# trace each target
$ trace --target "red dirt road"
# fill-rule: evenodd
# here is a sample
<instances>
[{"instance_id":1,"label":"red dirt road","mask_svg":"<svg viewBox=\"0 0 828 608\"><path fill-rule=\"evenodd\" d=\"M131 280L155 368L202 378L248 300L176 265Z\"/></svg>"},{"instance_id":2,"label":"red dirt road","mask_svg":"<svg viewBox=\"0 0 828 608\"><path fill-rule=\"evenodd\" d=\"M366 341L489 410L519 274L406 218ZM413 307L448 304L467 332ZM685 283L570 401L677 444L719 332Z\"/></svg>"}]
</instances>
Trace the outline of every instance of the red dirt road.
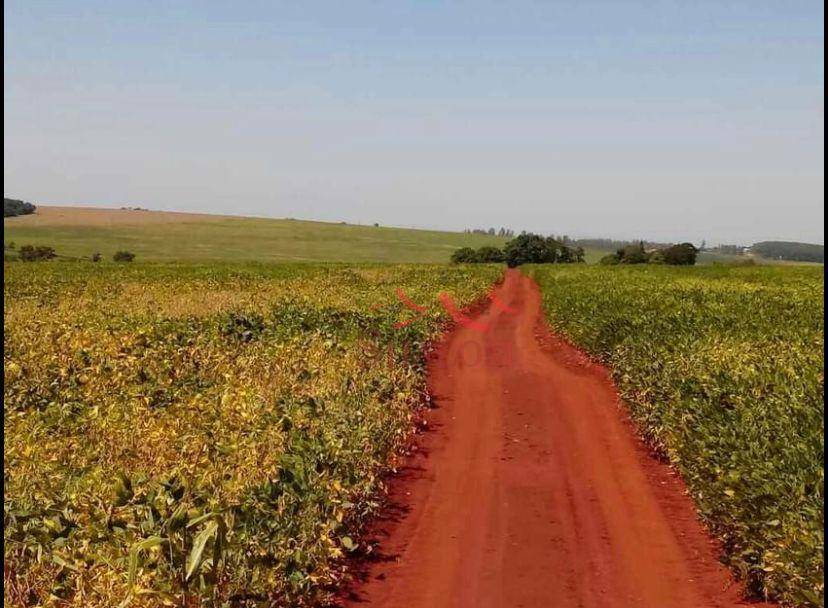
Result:
<instances>
[{"instance_id":1,"label":"red dirt road","mask_svg":"<svg viewBox=\"0 0 828 608\"><path fill-rule=\"evenodd\" d=\"M355 585L345 605L384 608L728 608L741 605L741 591L716 559L715 546L701 527L682 483L669 467L654 460L636 437L604 369L588 364L576 350L557 341L542 338L540 296L534 282L511 270L495 295L509 310L493 305L476 320L489 330L458 327L440 349L431 364L431 386L437 406L428 419L432 431L421 436L420 450L392 484L391 500L397 511L377 524L369 536L379 541L378 558L364 565L362 581Z\"/></svg>"}]
</instances>

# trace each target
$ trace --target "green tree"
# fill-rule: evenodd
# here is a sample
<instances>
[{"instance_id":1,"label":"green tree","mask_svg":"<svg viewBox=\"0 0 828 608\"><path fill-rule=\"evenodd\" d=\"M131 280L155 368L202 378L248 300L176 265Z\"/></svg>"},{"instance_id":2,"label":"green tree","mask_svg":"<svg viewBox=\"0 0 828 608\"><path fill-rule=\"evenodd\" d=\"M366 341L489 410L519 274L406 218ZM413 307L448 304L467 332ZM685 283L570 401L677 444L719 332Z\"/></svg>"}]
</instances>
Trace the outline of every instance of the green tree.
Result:
<instances>
[{"instance_id":1,"label":"green tree","mask_svg":"<svg viewBox=\"0 0 828 608\"><path fill-rule=\"evenodd\" d=\"M507 243L504 249L505 260L509 267L515 267L529 263L541 264L546 263L572 263L578 261L577 254L571 249L552 237L546 237L530 233L523 233Z\"/></svg>"},{"instance_id":2,"label":"green tree","mask_svg":"<svg viewBox=\"0 0 828 608\"><path fill-rule=\"evenodd\" d=\"M664 262L671 265L695 265L697 256L699 250L691 243L686 242L680 244L674 245L663 250Z\"/></svg>"},{"instance_id":3,"label":"green tree","mask_svg":"<svg viewBox=\"0 0 828 608\"><path fill-rule=\"evenodd\" d=\"M648 262L648 256L645 250L643 242L640 242L635 244L629 245L619 250L618 253L621 264L643 264Z\"/></svg>"},{"instance_id":4,"label":"green tree","mask_svg":"<svg viewBox=\"0 0 828 608\"><path fill-rule=\"evenodd\" d=\"M478 249L476 253L476 260L481 263L502 263L504 260L504 254L502 250L493 246L485 246Z\"/></svg>"},{"instance_id":5,"label":"green tree","mask_svg":"<svg viewBox=\"0 0 828 608\"><path fill-rule=\"evenodd\" d=\"M550 252L549 246L546 239L539 235L528 233L524 233L507 242L504 251L506 262L509 267L515 267L529 263L545 263L554 262L554 253Z\"/></svg>"},{"instance_id":6,"label":"green tree","mask_svg":"<svg viewBox=\"0 0 828 608\"><path fill-rule=\"evenodd\" d=\"M468 247L464 247L454 251L451 257L451 262L456 264L465 263L477 263L477 252L472 248Z\"/></svg>"},{"instance_id":7,"label":"green tree","mask_svg":"<svg viewBox=\"0 0 828 608\"><path fill-rule=\"evenodd\" d=\"M4 198L4 217L12 217L22 215L31 214L36 211L36 206L30 203L21 200Z\"/></svg>"}]
</instances>

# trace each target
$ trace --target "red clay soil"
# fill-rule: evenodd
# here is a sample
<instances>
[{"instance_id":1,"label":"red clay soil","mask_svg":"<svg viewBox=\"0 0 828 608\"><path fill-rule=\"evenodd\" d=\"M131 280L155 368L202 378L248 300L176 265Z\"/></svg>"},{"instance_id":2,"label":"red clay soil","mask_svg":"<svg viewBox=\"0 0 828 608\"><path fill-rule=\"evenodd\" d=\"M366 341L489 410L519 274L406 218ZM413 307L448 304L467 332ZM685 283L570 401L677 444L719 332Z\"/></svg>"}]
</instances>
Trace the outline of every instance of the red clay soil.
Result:
<instances>
[{"instance_id":1,"label":"red clay soil","mask_svg":"<svg viewBox=\"0 0 828 608\"><path fill-rule=\"evenodd\" d=\"M699 522L681 479L670 467L653 459L637 437L605 369L586 363L582 354L559 340L545 340L538 287L517 271L509 271L491 306L475 319L476 327L459 326L439 348L430 366L431 389L437 405L427 419L432 431L422 435L417 452L391 485L392 508L367 537L379 543L372 559L361 564L361 575L342 602L347 606L387 608L629 608L717 608L743 606L742 591L716 557L717 548Z\"/></svg>"}]
</instances>

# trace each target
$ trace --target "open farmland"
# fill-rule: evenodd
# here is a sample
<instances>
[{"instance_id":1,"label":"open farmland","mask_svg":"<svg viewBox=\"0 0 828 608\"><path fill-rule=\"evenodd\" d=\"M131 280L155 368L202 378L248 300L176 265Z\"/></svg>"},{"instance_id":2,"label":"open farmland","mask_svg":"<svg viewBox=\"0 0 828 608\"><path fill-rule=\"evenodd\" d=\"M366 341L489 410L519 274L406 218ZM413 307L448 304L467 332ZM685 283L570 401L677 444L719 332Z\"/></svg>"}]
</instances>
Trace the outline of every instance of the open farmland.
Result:
<instances>
[{"instance_id":1,"label":"open farmland","mask_svg":"<svg viewBox=\"0 0 828 608\"><path fill-rule=\"evenodd\" d=\"M424 345L435 338L448 317L435 299L445 289L462 305L477 300L501 273L497 267L265 265L201 265L49 263L4 265L4 600L6 605L102 606L162 606L190 597L190 605L290 605L319 598L343 576L342 556L355 546L354 533L375 507L383 476L406 444L424 398ZM396 289L427 309L421 316L401 304Z\"/></svg>"},{"instance_id":2,"label":"open farmland","mask_svg":"<svg viewBox=\"0 0 828 608\"><path fill-rule=\"evenodd\" d=\"M822 268L601 268L533 267L530 272L541 288L551 326L610 367L620 390L647 436L682 472L700 512L723 543L729 563L755 590L796 606L823 606L824 437L824 282Z\"/></svg>"},{"instance_id":3,"label":"open farmland","mask_svg":"<svg viewBox=\"0 0 828 608\"><path fill-rule=\"evenodd\" d=\"M35 214L4 219L4 243L14 242L18 247L26 244L51 246L62 256L89 258L96 251L109 259L117 250L128 250L136 254L139 261L237 261L295 262L299 261L423 263L447 263L453 251L461 247L502 246L507 239L488 235L295 220L240 217L139 210L106 209L86 207L55 207L39 205Z\"/></svg>"},{"instance_id":4,"label":"open farmland","mask_svg":"<svg viewBox=\"0 0 828 608\"><path fill-rule=\"evenodd\" d=\"M729 565L753 592L793 606L819 607L823 600L823 278L819 269L806 267L687 268L548 265L510 269L478 317L463 318L427 363L425 351L451 318L445 291L461 306L480 300L504 272L496 265L187 264L54 262L4 264L4 445L5 603L14 606L303 606L346 594L344 606L424 607L483 604L494 596L541 608L552 595L567 605L657 606L730 608L741 605L743 589L722 566L696 516L696 507L722 542ZM681 471L684 481L650 457L616 406L618 393L601 366L585 365L581 353L559 341L538 340L538 323L545 312L553 329L607 364L648 441ZM419 423L431 429L408 458L404 454ZM347 556L375 556L361 573ZM405 470L390 483L390 502L383 502L391 469ZM401 517L385 517L380 505L399 507Z\"/></svg>"}]
</instances>

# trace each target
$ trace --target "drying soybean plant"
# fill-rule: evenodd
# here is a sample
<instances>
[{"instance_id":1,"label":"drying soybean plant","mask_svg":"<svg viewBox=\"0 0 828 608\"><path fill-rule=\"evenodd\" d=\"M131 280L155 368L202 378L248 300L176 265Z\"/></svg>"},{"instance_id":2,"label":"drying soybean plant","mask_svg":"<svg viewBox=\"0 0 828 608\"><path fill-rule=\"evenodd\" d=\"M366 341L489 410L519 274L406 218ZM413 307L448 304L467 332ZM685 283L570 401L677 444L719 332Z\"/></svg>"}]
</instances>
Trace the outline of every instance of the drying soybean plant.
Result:
<instances>
[{"instance_id":1,"label":"drying soybean plant","mask_svg":"<svg viewBox=\"0 0 828 608\"><path fill-rule=\"evenodd\" d=\"M357 548L359 526L376 507L386 473L405 447L425 397L424 350L449 319L436 300L443 289L464 305L479 299L502 272L497 267L282 265L183 266L60 263L45 265L7 264L4 270L4 602L6 606L246 606L297 605L321 599L345 574L342 556ZM396 290L428 310L416 313L401 303Z\"/></svg>"},{"instance_id":2,"label":"drying soybean plant","mask_svg":"<svg viewBox=\"0 0 828 608\"><path fill-rule=\"evenodd\" d=\"M534 267L531 272L541 286L549 321L556 330L610 366L620 390L651 443L678 466L688 484L699 510L723 543L728 562L754 591L796 606L823 606L824 597L823 523L824 519L824 278L822 267L753 268L707 267L686 269L613 267L569 268Z\"/></svg>"}]
</instances>

